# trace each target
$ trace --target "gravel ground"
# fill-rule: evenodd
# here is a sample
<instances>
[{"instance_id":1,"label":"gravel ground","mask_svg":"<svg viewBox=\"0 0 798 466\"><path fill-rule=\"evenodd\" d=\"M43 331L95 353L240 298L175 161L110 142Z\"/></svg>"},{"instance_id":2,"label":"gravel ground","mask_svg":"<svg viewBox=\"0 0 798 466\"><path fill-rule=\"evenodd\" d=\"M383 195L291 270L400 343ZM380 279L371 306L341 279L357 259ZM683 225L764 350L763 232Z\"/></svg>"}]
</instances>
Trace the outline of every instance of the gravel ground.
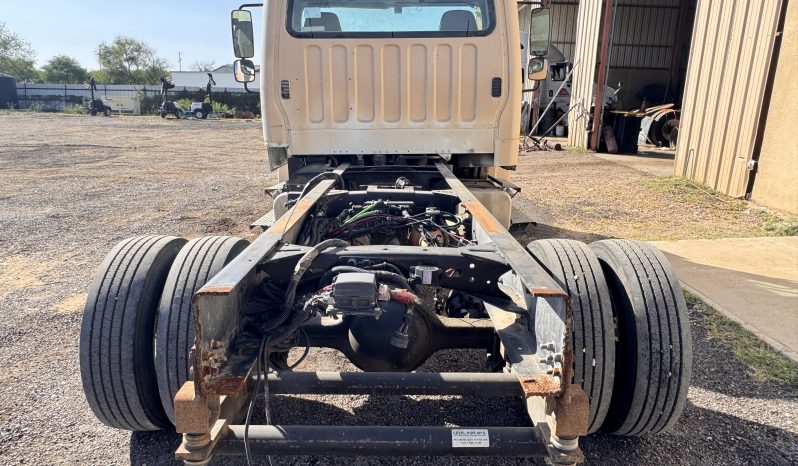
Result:
<instances>
[{"instance_id":1,"label":"gravel ground","mask_svg":"<svg viewBox=\"0 0 798 466\"><path fill-rule=\"evenodd\" d=\"M169 464L178 439L173 432L131 434L106 428L93 417L83 396L78 369L78 336L85 291L98 264L115 243L126 237L143 234L176 234L191 238L207 234L230 234L253 238L246 225L271 208L263 189L275 181L265 170L258 123L234 121L164 121L152 118L92 118L79 116L0 113L0 368L0 464ZM728 349L707 337L701 305L691 308L695 357L694 376L684 417L672 433L639 439L625 439L597 434L581 442L590 464L798 464L798 403L794 387L758 387ZM523 157L516 181L537 195L522 199L525 208L543 222L515 232L522 240L550 235L586 239L605 236L658 237L680 229L685 209L698 213L689 220L690 232L725 231L732 237L759 231L757 214L732 215L710 204L678 206L678 193L667 199L647 191L644 174L583 154L549 154ZM527 425L526 416L519 402L511 399L479 400L454 397L278 397L272 404L275 419L280 423L430 425ZM437 458L335 458L278 457L273 464L485 464L486 460ZM483 355L472 351L439 352L423 370L480 370ZM301 370L354 370L343 357L331 351L314 350ZM493 464L532 464L521 460L501 460ZM220 458L213 464L236 464L240 462ZM653 214L650 210L665 205L672 207ZM607 223L597 224L595 218L608 218Z\"/></svg>"}]
</instances>

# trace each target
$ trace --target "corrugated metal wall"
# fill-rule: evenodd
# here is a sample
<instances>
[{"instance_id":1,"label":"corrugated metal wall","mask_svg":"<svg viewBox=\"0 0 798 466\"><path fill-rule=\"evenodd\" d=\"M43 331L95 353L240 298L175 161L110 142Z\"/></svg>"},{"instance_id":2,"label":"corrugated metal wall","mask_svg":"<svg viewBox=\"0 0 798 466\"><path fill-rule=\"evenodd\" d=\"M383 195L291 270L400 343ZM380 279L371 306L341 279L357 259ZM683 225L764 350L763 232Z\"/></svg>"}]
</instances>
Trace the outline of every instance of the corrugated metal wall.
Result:
<instances>
[{"instance_id":1,"label":"corrugated metal wall","mask_svg":"<svg viewBox=\"0 0 798 466\"><path fill-rule=\"evenodd\" d=\"M617 9L616 20L610 64L612 68L662 70L669 71L671 67L672 56L678 28L678 16L680 0L616 0Z\"/></svg>"},{"instance_id":2,"label":"corrugated metal wall","mask_svg":"<svg viewBox=\"0 0 798 466\"><path fill-rule=\"evenodd\" d=\"M616 0L617 14L611 61L611 68L665 70L670 70L674 44L677 38L680 0ZM552 42L569 60L575 56L575 44L577 36L577 16L579 0L552 0L551 5L552 14L551 37Z\"/></svg>"},{"instance_id":3,"label":"corrugated metal wall","mask_svg":"<svg viewBox=\"0 0 798 466\"><path fill-rule=\"evenodd\" d=\"M702 183L716 190L734 197L746 195L749 173L747 165L752 157L773 50L775 36L782 0L699 0L697 10L684 98L676 162L676 174Z\"/></svg>"},{"instance_id":4,"label":"corrugated metal wall","mask_svg":"<svg viewBox=\"0 0 798 466\"><path fill-rule=\"evenodd\" d=\"M649 105L667 102L680 102L683 77L687 62L689 36L692 25L690 19L694 9L693 0L615 0L616 16L612 47L609 55L610 63L607 84L612 87L617 87L619 82L623 82L619 95L623 108L637 108L645 97ZM605 4L605 0L552 0L552 44L562 51L564 56L573 63L582 58L583 63L579 68L587 68L589 62L594 68L598 65L599 37ZM569 144L587 148L587 135L577 121L577 126L569 127ZM580 79L595 79L595 71L581 69L576 73L582 75ZM593 94L580 94L589 109ZM579 134L574 134L574 128L579 129Z\"/></svg>"},{"instance_id":5,"label":"corrugated metal wall","mask_svg":"<svg viewBox=\"0 0 798 466\"><path fill-rule=\"evenodd\" d=\"M576 67L572 77L572 88L571 107L578 106L577 111L571 111L568 116L569 133L567 145L586 148L588 143L588 134L587 130L588 118L586 112L590 110L596 71L597 49L602 11L602 0L583 0L579 3L576 27L575 48L572 60Z\"/></svg>"}]
</instances>

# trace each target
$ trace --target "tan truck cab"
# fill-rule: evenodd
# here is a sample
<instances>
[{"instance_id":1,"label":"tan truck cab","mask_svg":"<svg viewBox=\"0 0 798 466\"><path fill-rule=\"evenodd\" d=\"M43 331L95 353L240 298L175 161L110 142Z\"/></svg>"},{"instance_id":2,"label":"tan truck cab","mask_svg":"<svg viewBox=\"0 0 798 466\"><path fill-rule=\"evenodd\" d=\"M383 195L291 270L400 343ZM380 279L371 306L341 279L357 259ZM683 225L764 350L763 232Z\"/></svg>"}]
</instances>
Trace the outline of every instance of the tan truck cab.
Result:
<instances>
[{"instance_id":1,"label":"tan truck cab","mask_svg":"<svg viewBox=\"0 0 798 466\"><path fill-rule=\"evenodd\" d=\"M484 179L492 167L513 170L517 164L523 70L517 3L499 0L459 0L447 1L399 0L370 1L334 0L273 0L263 5L263 30L260 57L262 64L260 89L264 134L271 169L277 169L296 157L381 157L398 154L437 155L449 161L460 178ZM254 55L250 12L239 9L233 13L236 55L245 59ZM494 204L503 224L510 223L510 198L501 191L474 188L483 202ZM236 63L241 80L254 80L254 74L242 73L253 68ZM280 174L280 181L287 181L294 170L290 163ZM538 22L538 36L548 39L547 23Z\"/></svg>"}]
</instances>

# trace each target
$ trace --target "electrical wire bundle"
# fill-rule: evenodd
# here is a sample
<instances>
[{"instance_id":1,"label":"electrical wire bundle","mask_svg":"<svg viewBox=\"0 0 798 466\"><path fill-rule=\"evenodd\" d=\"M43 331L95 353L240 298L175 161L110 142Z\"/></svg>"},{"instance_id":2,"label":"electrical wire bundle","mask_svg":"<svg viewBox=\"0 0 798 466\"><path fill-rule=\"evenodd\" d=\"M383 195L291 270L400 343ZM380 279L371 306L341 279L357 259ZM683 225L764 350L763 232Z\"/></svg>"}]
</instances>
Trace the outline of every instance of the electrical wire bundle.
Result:
<instances>
[{"instance_id":1,"label":"electrical wire bundle","mask_svg":"<svg viewBox=\"0 0 798 466\"><path fill-rule=\"evenodd\" d=\"M326 238L343 238L352 239L377 234L390 234L399 229L414 227L429 245L440 246L463 246L472 245L473 242L456 233L463 224L464 219L452 213L440 211L427 211L414 215L410 215L404 210L399 215L390 213L392 209L400 210L396 207L388 205L381 200L368 205L341 223L341 225L325 234ZM440 232L445 237L442 245L429 230ZM440 223L433 220L438 216L444 221ZM314 229L317 233L321 229L317 223Z\"/></svg>"},{"instance_id":2,"label":"electrical wire bundle","mask_svg":"<svg viewBox=\"0 0 798 466\"><path fill-rule=\"evenodd\" d=\"M236 347L238 351L250 349L258 334L256 372L258 379L248 407L245 425L245 452L248 464L251 464L251 453L249 447L249 428L257 395L263 385L265 398L265 412L267 424L271 424L268 388L268 374L270 370L291 369L299 365L309 353L308 335L300 328L311 316L313 306L296 306L296 292L301 279L310 268L314 260L324 251L331 248L350 246L347 242L335 238L319 243L302 256L298 262L285 292L279 300L280 290L274 284L262 283L257 291L257 295L248 309L244 311L241 322L243 327L236 341ZM300 335L305 337L305 351L298 361L290 366L280 367L271 360L272 353L284 354L295 346Z\"/></svg>"}]
</instances>

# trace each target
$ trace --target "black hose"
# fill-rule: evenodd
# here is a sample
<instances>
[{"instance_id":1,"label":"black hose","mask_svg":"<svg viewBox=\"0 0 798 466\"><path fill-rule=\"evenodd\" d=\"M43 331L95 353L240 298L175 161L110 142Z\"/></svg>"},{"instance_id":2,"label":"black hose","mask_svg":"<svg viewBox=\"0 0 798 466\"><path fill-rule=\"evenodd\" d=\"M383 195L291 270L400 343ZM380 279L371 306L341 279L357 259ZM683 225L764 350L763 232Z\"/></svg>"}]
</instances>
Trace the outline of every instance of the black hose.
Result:
<instances>
[{"instance_id":1,"label":"black hose","mask_svg":"<svg viewBox=\"0 0 798 466\"><path fill-rule=\"evenodd\" d=\"M383 263L372 265L365 268L371 270L381 270L390 271L403 276L403 271L393 264L388 262L383 262Z\"/></svg>"},{"instance_id":2,"label":"black hose","mask_svg":"<svg viewBox=\"0 0 798 466\"><path fill-rule=\"evenodd\" d=\"M287 201L284 205L288 208L293 206L301 199L305 197L310 190L314 187L321 181L329 176L333 176L337 180L340 185L342 189L346 189L346 185L341 175L337 173L333 172L324 172L315 176L308 181L303 188L300 194L296 199Z\"/></svg>"}]
</instances>

